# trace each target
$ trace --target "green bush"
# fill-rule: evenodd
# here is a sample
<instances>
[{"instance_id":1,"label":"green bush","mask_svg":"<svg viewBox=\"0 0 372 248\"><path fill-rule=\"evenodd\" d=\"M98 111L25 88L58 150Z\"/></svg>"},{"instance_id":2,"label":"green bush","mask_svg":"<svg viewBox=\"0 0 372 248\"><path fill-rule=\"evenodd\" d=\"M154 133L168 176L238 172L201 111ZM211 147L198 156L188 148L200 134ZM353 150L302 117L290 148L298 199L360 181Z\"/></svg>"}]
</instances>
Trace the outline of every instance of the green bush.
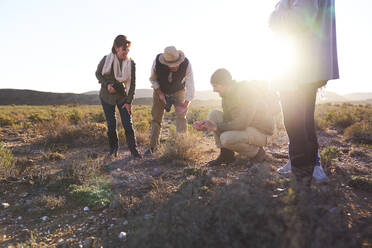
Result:
<instances>
[{"instance_id":1,"label":"green bush","mask_svg":"<svg viewBox=\"0 0 372 248\"><path fill-rule=\"evenodd\" d=\"M134 122L134 124L133 124L136 131L141 132L148 132L150 128L150 125L148 121L143 120L143 121Z\"/></svg>"},{"instance_id":2,"label":"green bush","mask_svg":"<svg viewBox=\"0 0 372 248\"><path fill-rule=\"evenodd\" d=\"M69 192L72 198L76 201L84 205L88 205L90 207L95 208L99 208L107 206L110 202L110 198L112 193L111 188L108 182L103 179L99 179L99 180L81 185L70 185Z\"/></svg>"},{"instance_id":3,"label":"green bush","mask_svg":"<svg viewBox=\"0 0 372 248\"><path fill-rule=\"evenodd\" d=\"M14 167L15 163L15 160L10 150L6 148L4 143L0 142L0 176L2 176L6 177L10 175L11 171Z\"/></svg>"},{"instance_id":4,"label":"green bush","mask_svg":"<svg viewBox=\"0 0 372 248\"><path fill-rule=\"evenodd\" d=\"M360 122L358 122L345 129L345 136L348 138L353 140L357 142L368 144L372 144L372 121L368 121L364 120Z\"/></svg>"},{"instance_id":5,"label":"green bush","mask_svg":"<svg viewBox=\"0 0 372 248\"><path fill-rule=\"evenodd\" d=\"M84 117L83 113L75 109L72 112L68 113L68 117L69 121L73 124L78 124Z\"/></svg>"},{"instance_id":6,"label":"green bush","mask_svg":"<svg viewBox=\"0 0 372 248\"><path fill-rule=\"evenodd\" d=\"M325 166L332 165L335 159L338 157L339 153L339 152L336 147L332 146L333 147L328 147L325 149L320 153L321 163Z\"/></svg>"},{"instance_id":7,"label":"green bush","mask_svg":"<svg viewBox=\"0 0 372 248\"><path fill-rule=\"evenodd\" d=\"M13 118L12 120L9 116L1 115L0 116L0 124L1 128L3 126L9 126L13 124L14 123Z\"/></svg>"},{"instance_id":8,"label":"green bush","mask_svg":"<svg viewBox=\"0 0 372 248\"><path fill-rule=\"evenodd\" d=\"M349 184L351 186L357 189L360 189L368 192L372 192L372 179L367 177L359 176L353 176L350 181Z\"/></svg>"},{"instance_id":9,"label":"green bush","mask_svg":"<svg viewBox=\"0 0 372 248\"><path fill-rule=\"evenodd\" d=\"M105 117L104 112L99 112L97 113L91 113L91 120L94 122L101 123L105 123L106 121Z\"/></svg>"}]
</instances>

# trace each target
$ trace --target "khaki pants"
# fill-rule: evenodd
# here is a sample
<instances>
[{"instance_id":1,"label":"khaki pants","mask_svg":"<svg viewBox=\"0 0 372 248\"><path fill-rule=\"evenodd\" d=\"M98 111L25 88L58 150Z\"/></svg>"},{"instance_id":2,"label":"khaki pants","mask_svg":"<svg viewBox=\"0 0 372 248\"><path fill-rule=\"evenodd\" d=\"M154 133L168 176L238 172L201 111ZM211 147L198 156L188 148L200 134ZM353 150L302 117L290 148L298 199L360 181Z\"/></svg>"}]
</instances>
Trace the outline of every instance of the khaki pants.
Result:
<instances>
[{"instance_id":1,"label":"khaki pants","mask_svg":"<svg viewBox=\"0 0 372 248\"><path fill-rule=\"evenodd\" d=\"M155 148L159 145L160 141L159 139L162 121L164 113L164 103L160 99L158 94L154 90L153 95L152 116L151 132L150 137L150 147ZM176 113L176 129L177 133L186 132L187 130L187 122L186 118L187 110L185 113L180 115ZM180 105L184 103L185 95L185 91L184 89L169 95L175 97L176 105Z\"/></svg>"},{"instance_id":2,"label":"khaki pants","mask_svg":"<svg viewBox=\"0 0 372 248\"><path fill-rule=\"evenodd\" d=\"M259 147L264 147L267 143L267 136L255 128L253 127L248 127L244 130L238 131L227 131L220 133L214 132L215 141L218 148L223 147L233 151L237 152L243 156L248 158L252 158L258 153ZM223 122L223 112L218 110L214 110L209 113L208 118L211 121L217 124Z\"/></svg>"}]
</instances>

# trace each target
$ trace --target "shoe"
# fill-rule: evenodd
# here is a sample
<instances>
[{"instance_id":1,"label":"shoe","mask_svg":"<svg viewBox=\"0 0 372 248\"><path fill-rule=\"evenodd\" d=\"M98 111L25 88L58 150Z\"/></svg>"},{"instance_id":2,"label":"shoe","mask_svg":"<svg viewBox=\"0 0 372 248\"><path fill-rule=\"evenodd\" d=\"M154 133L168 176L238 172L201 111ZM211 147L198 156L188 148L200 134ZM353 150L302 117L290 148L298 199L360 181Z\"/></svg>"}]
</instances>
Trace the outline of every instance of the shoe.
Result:
<instances>
[{"instance_id":1,"label":"shoe","mask_svg":"<svg viewBox=\"0 0 372 248\"><path fill-rule=\"evenodd\" d=\"M140 155L139 152L138 153L137 149L133 149L135 150L131 151L131 155L136 159L141 159L142 157L141 153Z\"/></svg>"},{"instance_id":2,"label":"shoe","mask_svg":"<svg viewBox=\"0 0 372 248\"><path fill-rule=\"evenodd\" d=\"M231 163L235 161L235 157L234 152L230 150L225 148L221 148L220 155L217 157L218 158L207 163L207 166L218 166L223 164L227 164Z\"/></svg>"},{"instance_id":3,"label":"shoe","mask_svg":"<svg viewBox=\"0 0 372 248\"><path fill-rule=\"evenodd\" d=\"M155 148L150 148L146 150L144 154L144 155L148 156L146 155L153 155L151 154L155 153Z\"/></svg>"},{"instance_id":4,"label":"shoe","mask_svg":"<svg viewBox=\"0 0 372 248\"><path fill-rule=\"evenodd\" d=\"M278 173L281 174L287 174L292 172L291 169L291 164L290 159L284 166L278 169L277 170Z\"/></svg>"},{"instance_id":5,"label":"shoe","mask_svg":"<svg viewBox=\"0 0 372 248\"><path fill-rule=\"evenodd\" d=\"M258 153L250 160L254 163L259 163L264 161L266 157L266 153L262 147L259 147L259 149Z\"/></svg>"},{"instance_id":6,"label":"shoe","mask_svg":"<svg viewBox=\"0 0 372 248\"><path fill-rule=\"evenodd\" d=\"M118 155L118 146L110 148L110 150L108 156L112 157L111 156L117 157Z\"/></svg>"}]
</instances>

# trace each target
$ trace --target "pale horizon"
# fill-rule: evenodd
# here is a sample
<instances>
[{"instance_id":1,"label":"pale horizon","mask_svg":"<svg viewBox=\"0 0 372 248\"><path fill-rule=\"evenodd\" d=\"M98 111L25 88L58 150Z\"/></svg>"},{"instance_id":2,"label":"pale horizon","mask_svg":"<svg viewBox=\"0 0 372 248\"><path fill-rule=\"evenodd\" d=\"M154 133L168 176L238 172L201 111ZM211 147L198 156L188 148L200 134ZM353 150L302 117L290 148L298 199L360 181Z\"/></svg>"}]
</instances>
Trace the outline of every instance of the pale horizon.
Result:
<instances>
[{"instance_id":1,"label":"pale horizon","mask_svg":"<svg viewBox=\"0 0 372 248\"><path fill-rule=\"evenodd\" d=\"M110 52L113 40L119 34L125 34L132 42L130 54L137 64L137 89L149 89L151 85L149 79L151 66L157 53L161 53L166 46L173 45L185 52L191 63L194 73L196 91L211 91L209 80L211 74L217 69L223 67L229 69L236 80L269 80L270 70L267 66L274 56L273 35L267 26L268 18L277 0L263 1L244 0L224 1L200 1L192 0L179 6L176 1L164 0L153 2L144 1L126 2L113 0L103 3L96 1L44 1L40 0L30 1L18 1L2 0L0 4L0 31L3 38L0 42L0 72L2 76L0 80L0 88L24 89L60 93L82 93L90 91L98 91L100 86L94 74L99 61L102 57ZM344 0L337 0L336 5L337 35L340 72L341 80L331 80L325 90L341 95L372 92L372 76L368 73L369 59L372 55L372 33L367 31L372 20L368 10L372 9L372 2L365 0L359 0L357 4Z\"/></svg>"}]
</instances>

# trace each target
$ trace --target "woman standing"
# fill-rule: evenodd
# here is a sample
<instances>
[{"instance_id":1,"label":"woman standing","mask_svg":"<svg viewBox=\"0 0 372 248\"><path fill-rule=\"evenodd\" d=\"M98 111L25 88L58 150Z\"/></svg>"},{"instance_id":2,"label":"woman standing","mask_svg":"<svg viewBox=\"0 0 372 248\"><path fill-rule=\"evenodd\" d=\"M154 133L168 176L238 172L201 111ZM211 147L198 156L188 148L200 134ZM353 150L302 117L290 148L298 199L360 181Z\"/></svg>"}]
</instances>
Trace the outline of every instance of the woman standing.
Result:
<instances>
[{"instance_id":1,"label":"woman standing","mask_svg":"<svg viewBox=\"0 0 372 248\"><path fill-rule=\"evenodd\" d=\"M118 35L114 41L111 53L103 57L97 67L96 76L101 85L100 94L99 94L104 113L106 118L108 130L108 137L110 148L109 156L114 155L116 158L118 151L118 138L116 128L116 115L115 106L118 107L122 123L125 130L126 142L131 153L134 158L141 158L141 156L138 152L133 128L131 107L135 91L135 64L133 60L128 57L129 50L131 43L125 35Z\"/></svg>"}]
</instances>

